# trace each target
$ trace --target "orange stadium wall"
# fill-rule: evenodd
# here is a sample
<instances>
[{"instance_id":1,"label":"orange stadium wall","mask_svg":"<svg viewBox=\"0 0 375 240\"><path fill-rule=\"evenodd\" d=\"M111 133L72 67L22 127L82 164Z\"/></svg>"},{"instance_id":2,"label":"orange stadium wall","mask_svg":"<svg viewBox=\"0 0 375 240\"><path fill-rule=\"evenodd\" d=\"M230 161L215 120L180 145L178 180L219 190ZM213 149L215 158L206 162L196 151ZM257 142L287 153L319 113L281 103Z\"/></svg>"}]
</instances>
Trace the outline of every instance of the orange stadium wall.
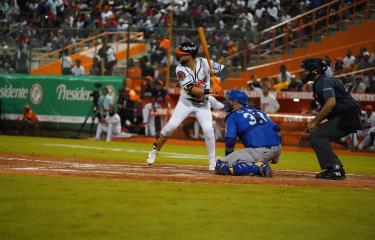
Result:
<instances>
[{"instance_id":1,"label":"orange stadium wall","mask_svg":"<svg viewBox=\"0 0 375 240\"><path fill-rule=\"evenodd\" d=\"M252 70L249 74L244 73L243 78L254 74L260 77L270 76L279 73L280 64L285 64L289 72L300 68L301 61L305 58L310 57L323 57L328 54L332 60L336 59L338 57L344 57L348 49L352 49L354 55L358 55L360 47L366 47L370 54L373 50L375 45L375 20L365 19L358 25L351 25L346 31L339 31L328 37L323 38L320 42L309 43L307 47L297 49L291 54L284 54L281 58L282 63L262 67Z\"/></svg>"}]
</instances>

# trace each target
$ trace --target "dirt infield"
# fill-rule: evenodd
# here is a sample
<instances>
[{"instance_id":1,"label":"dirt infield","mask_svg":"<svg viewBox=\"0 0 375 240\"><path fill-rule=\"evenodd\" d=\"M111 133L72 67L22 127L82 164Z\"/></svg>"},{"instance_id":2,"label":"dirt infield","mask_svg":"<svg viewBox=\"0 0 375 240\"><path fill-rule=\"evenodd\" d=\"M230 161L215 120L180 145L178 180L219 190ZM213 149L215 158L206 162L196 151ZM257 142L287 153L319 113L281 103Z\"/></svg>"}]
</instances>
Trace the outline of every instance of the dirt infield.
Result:
<instances>
[{"instance_id":1,"label":"dirt infield","mask_svg":"<svg viewBox=\"0 0 375 240\"><path fill-rule=\"evenodd\" d=\"M206 167L193 165L165 164L157 164L149 167L147 164L117 163L101 163L88 160L66 159L61 159L42 156L36 156L16 154L0 154L0 174L17 174L40 175L65 176L90 177L93 178L109 178L134 180L155 181L190 182L215 183L236 184L257 184L280 185L308 186L358 188L375 189L375 176L371 176L348 174L346 180L338 181L318 180L314 178L315 173L311 172L303 171L275 170L272 178L264 178L252 176L243 176L239 177L229 176L219 176L211 174L207 171Z\"/></svg>"}]
</instances>

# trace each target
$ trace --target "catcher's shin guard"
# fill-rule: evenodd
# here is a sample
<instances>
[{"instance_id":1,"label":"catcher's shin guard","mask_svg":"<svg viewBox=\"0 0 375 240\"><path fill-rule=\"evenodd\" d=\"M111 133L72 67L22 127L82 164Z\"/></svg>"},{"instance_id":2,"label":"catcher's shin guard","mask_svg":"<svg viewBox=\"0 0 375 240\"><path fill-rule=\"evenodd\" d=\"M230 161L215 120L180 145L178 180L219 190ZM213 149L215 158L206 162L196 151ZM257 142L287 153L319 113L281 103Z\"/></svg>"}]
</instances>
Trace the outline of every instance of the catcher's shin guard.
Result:
<instances>
[{"instance_id":1,"label":"catcher's shin guard","mask_svg":"<svg viewBox=\"0 0 375 240\"><path fill-rule=\"evenodd\" d=\"M258 161L254 163L250 163L252 162L238 160L233 166L233 175L237 176L244 175L248 175L252 174L257 175L264 177L270 177L272 174L272 172L268 162Z\"/></svg>"}]
</instances>

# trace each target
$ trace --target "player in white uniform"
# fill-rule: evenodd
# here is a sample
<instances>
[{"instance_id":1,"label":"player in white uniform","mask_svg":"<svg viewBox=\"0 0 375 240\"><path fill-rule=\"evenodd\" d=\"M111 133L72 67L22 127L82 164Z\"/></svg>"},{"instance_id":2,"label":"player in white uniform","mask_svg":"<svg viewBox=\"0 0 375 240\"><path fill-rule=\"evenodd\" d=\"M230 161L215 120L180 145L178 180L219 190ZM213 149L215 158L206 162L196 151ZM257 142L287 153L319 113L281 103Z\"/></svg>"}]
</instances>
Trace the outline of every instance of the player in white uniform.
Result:
<instances>
[{"instance_id":1,"label":"player in white uniform","mask_svg":"<svg viewBox=\"0 0 375 240\"><path fill-rule=\"evenodd\" d=\"M208 100L208 96L221 90L217 85L212 85L211 83L214 79L210 79L210 69L206 58L196 57L198 50L197 46L193 43L189 42L184 42L176 50L177 59L180 63L176 68L176 74L180 84L181 89L179 99L171 117L168 122L161 131L154 144L152 149L149 153L147 159L147 164L153 164L160 150L168 138L181 123L185 119L191 114L194 114L201 126L205 139L206 145L208 152L209 166L209 170L214 170L215 168L216 155L215 148L215 139L212 121L212 117L210 104ZM212 71L220 76L224 75L224 66L215 62L212 62Z\"/></svg>"},{"instance_id":2,"label":"player in white uniform","mask_svg":"<svg viewBox=\"0 0 375 240\"><path fill-rule=\"evenodd\" d=\"M100 141L102 132L108 133L107 134L106 141L110 141L112 140L112 136L119 138L128 138L132 136L131 134L123 132L121 132L121 121L120 116L116 113L114 108L110 105L108 114L105 119L106 120L100 120L97 127L96 135L95 139Z\"/></svg>"}]
</instances>

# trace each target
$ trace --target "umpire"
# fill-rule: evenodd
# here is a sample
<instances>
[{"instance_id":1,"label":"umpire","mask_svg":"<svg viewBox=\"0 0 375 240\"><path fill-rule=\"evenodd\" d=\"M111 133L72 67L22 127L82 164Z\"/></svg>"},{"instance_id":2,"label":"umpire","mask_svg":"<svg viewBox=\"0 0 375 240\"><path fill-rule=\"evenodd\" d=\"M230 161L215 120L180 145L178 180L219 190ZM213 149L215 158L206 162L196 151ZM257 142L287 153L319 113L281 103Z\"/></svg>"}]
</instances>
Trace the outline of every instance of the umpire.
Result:
<instances>
[{"instance_id":1,"label":"umpire","mask_svg":"<svg viewBox=\"0 0 375 240\"><path fill-rule=\"evenodd\" d=\"M307 125L307 129L310 134L310 141L311 145L314 150L319 162L322 172L316 174L316 178L321 179L340 180L345 178L345 172L341 162L333 151L330 141L336 141L350 133L356 132L361 127L360 120L361 111L357 102L350 95L343 84L339 79L326 75L327 66L323 60L318 58L311 58L303 61L302 68L305 70L304 75L303 82L313 81L313 91L314 101L320 104L320 110L316 117ZM328 120L322 123L326 119Z\"/></svg>"}]
</instances>

